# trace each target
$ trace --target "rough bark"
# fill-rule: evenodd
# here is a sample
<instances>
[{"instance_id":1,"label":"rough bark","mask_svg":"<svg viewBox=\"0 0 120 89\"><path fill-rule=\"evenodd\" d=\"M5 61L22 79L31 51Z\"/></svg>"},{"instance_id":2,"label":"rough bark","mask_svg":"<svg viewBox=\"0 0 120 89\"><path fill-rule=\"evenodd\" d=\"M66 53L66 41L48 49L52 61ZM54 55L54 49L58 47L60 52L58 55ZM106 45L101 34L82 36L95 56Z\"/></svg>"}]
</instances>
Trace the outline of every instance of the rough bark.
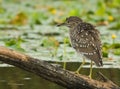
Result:
<instances>
[{"instance_id":1,"label":"rough bark","mask_svg":"<svg viewBox=\"0 0 120 89\"><path fill-rule=\"evenodd\" d=\"M120 87L115 84L111 81L106 78L101 74L100 73L101 77L102 75L103 81L99 81L91 79L90 79L86 76L82 75L78 75L74 73L67 70L65 70L57 66L54 66L47 62L43 61L42 60L33 58L29 56L15 51L7 48L3 47L0 46L0 61L2 61L6 63L10 64L25 70L33 73L43 78L60 85L67 88L68 89L120 89Z\"/></svg>"}]
</instances>

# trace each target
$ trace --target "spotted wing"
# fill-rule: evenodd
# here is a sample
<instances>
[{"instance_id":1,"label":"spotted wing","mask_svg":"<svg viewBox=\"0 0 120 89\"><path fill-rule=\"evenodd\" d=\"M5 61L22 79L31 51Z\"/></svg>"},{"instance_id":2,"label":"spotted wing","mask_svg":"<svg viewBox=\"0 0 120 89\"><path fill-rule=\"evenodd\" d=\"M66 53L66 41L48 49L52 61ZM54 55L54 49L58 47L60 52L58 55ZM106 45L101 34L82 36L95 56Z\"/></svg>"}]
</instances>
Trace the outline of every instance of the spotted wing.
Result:
<instances>
[{"instance_id":1,"label":"spotted wing","mask_svg":"<svg viewBox=\"0 0 120 89\"><path fill-rule=\"evenodd\" d=\"M102 58L101 47L101 43L99 33L99 31L94 28L91 24L83 23L85 24L80 24L73 30L75 31L74 34L77 34L73 36L75 37L71 37L71 41L72 45L76 50L77 52L82 54L87 58L95 62L97 66L101 66L103 65L102 62Z\"/></svg>"}]
</instances>

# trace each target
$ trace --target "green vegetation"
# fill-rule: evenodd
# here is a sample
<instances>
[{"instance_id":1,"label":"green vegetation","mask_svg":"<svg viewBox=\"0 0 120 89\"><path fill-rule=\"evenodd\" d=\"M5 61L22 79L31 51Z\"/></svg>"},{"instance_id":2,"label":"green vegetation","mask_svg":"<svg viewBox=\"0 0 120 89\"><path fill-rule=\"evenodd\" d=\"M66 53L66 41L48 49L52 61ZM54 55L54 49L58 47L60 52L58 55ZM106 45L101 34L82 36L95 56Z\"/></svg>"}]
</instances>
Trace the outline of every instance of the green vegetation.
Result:
<instances>
[{"instance_id":1,"label":"green vegetation","mask_svg":"<svg viewBox=\"0 0 120 89\"><path fill-rule=\"evenodd\" d=\"M120 8L120 0L99 0L101 1L95 0L89 0L91 1L83 0L80 1L78 0L73 1L69 0L47 0L47 3L46 0L25 0L24 2L20 0L0 0L0 44L29 54L31 54L36 57L43 56L45 60L49 60L53 59L50 57L54 57L55 61L62 61L66 60L67 61L71 61L67 59L70 59L75 60L77 56L76 56L75 52L71 47L68 36L68 31L66 27L63 27L59 28L55 25L64 21L66 17L73 15L81 17L83 20L91 23L95 25L97 29L101 32L101 37L103 45L103 56L107 58L108 58L110 53L111 53L116 56L120 56L120 20L119 22L120 14L119 16Z\"/></svg>"}]
</instances>

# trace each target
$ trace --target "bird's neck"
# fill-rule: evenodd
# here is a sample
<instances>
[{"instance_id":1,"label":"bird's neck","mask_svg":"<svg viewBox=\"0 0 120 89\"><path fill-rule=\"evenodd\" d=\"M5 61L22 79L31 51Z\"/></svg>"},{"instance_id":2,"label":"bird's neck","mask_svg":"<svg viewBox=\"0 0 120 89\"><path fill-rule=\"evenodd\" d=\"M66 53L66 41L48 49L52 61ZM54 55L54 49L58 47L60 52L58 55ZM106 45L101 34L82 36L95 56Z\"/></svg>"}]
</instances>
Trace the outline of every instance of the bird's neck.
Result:
<instances>
[{"instance_id":1,"label":"bird's neck","mask_svg":"<svg viewBox=\"0 0 120 89\"><path fill-rule=\"evenodd\" d=\"M76 30L76 26L71 27L70 30L69 28L70 32L74 32Z\"/></svg>"},{"instance_id":2,"label":"bird's neck","mask_svg":"<svg viewBox=\"0 0 120 89\"><path fill-rule=\"evenodd\" d=\"M69 32L70 36L74 34L76 34L76 27L73 27L69 29Z\"/></svg>"}]
</instances>

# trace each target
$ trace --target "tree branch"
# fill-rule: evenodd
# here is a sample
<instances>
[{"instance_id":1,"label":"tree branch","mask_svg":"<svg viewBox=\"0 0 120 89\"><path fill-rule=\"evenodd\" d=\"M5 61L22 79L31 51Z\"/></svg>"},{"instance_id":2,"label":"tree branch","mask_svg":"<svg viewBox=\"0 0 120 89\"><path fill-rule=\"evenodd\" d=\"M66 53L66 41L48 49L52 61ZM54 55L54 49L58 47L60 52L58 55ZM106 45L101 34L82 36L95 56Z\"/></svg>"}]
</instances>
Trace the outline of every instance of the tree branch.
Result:
<instances>
[{"instance_id":1,"label":"tree branch","mask_svg":"<svg viewBox=\"0 0 120 89\"><path fill-rule=\"evenodd\" d=\"M54 66L47 62L43 61L42 60L33 58L27 55L22 54L13 50L5 48L0 46L0 61L2 61L6 63L10 64L25 70L33 73L43 78L60 85L67 88L68 89L120 89L120 87L116 85L111 81L110 80L108 81L104 81L104 82L91 79L90 79L86 76L82 75L78 75L74 73L67 70L65 70L57 66ZM104 77L103 75L102 77Z\"/></svg>"}]
</instances>

